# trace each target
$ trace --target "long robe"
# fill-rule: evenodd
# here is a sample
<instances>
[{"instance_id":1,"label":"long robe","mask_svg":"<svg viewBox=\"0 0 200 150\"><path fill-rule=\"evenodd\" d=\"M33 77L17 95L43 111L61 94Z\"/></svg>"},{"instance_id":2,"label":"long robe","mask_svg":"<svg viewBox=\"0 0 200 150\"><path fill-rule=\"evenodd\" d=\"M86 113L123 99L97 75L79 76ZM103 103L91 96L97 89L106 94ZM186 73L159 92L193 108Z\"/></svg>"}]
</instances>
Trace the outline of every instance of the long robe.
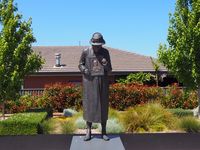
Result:
<instances>
[{"instance_id":1,"label":"long robe","mask_svg":"<svg viewBox=\"0 0 200 150\"><path fill-rule=\"evenodd\" d=\"M93 47L91 47L84 50L83 51L81 57L80 56L79 66L78 66L83 76L83 117L85 121L91 122L102 123L107 121L108 117L108 111L109 103L108 99L109 95L108 96L109 88L109 84L108 73L111 72L112 68L111 64L110 57L108 50L102 47L98 52L99 53L95 53L92 48ZM94 57L102 64L101 61L103 57L107 60L107 64L106 65L102 65L103 67L104 71L104 75L94 76L92 76L90 71L91 61L88 59L92 57ZM89 74L85 74L85 69L89 69Z\"/></svg>"}]
</instances>

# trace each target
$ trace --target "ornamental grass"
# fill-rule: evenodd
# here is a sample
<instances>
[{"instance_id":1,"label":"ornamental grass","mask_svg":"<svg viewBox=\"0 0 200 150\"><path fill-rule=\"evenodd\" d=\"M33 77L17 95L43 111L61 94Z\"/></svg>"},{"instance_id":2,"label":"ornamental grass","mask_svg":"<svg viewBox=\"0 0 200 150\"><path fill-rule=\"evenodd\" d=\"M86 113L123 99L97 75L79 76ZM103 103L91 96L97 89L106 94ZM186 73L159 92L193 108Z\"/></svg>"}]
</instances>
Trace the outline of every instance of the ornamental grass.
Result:
<instances>
[{"instance_id":1,"label":"ornamental grass","mask_svg":"<svg viewBox=\"0 0 200 150\"><path fill-rule=\"evenodd\" d=\"M154 132L171 130L176 128L176 126L174 122L176 122L177 118L173 116L170 112L163 108L160 104L154 103L149 103L147 104L138 106L131 108L130 108L123 114L122 119L123 124L125 128L125 131L128 132L134 133L135 132Z\"/></svg>"}]
</instances>

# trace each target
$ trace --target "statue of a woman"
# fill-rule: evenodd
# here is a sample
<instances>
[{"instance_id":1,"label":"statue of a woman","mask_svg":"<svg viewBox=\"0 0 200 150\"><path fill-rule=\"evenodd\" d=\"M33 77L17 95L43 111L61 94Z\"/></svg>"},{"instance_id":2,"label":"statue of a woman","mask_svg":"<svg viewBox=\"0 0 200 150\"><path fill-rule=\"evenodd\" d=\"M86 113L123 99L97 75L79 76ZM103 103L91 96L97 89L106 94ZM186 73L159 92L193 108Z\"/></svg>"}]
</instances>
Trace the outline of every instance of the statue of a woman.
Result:
<instances>
[{"instance_id":1,"label":"statue of a woman","mask_svg":"<svg viewBox=\"0 0 200 150\"><path fill-rule=\"evenodd\" d=\"M84 138L85 142L91 139L91 127L93 122L97 123L101 123L102 127L102 138L107 141L109 138L106 133L106 124L108 117L108 110L109 104L108 99L109 85L108 72L109 74L112 70L110 58L109 51L101 46L105 44L102 34L101 34L97 32L95 33L94 33L91 40L90 41L91 47L87 48L88 49L83 50L79 63L79 68L81 72L83 75L83 117L86 122L87 126L87 130L86 135Z\"/></svg>"}]
</instances>

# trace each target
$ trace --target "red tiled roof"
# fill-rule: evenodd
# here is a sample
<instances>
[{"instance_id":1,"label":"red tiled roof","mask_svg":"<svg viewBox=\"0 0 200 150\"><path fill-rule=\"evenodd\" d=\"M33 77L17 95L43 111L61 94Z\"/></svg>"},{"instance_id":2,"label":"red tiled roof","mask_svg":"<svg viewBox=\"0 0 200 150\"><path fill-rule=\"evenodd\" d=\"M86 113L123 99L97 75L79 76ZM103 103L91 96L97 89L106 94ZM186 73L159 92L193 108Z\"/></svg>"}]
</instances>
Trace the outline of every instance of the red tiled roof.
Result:
<instances>
[{"instance_id":1,"label":"red tiled roof","mask_svg":"<svg viewBox=\"0 0 200 150\"><path fill-rule=\"evenodd\" d=\"M38 72L79 72L78 67L78 63L83 49L88 48L85 46L34 46L33 49L36 52L40 52L42 56L45 60L45 64L44 64L42 69ZM137 54L113 48L108 47L104 47L108 49L110 54L113 71L114 72L153 72L155 71L152 64L151 59L150 57ZM61 53L61 64L63 64L63 66L59 67L54 67L55 65L55 53ZM167 70L165 67L161 66L160 71L166 72Z\"/></svg>"}]
</instances>

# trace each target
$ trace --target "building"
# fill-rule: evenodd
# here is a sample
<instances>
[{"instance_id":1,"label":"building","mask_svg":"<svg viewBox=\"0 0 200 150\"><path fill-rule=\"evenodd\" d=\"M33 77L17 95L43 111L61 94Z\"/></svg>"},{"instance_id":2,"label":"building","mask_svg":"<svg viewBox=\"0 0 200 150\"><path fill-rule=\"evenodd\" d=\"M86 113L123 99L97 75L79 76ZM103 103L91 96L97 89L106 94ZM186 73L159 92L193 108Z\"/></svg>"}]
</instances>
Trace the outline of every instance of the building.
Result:
<instances>
[{"instance_id":1,"label":"building","mask_svg":"<svg viewBox=\"0 0 200 150\"><path fill-rule=\"evenodd\" d=\"M65 83L69 82L78 83L82 83L82 77L80 72L78 68L78 63L83 49L88 48L84 46L34 46L33 49L35 52L40 53L45 60L45 63L40 71L37 72L28 76L24 80L24 84L23 89L36 88L44 88L45 84L53 83L58 82ZM120 77L125 76L131 73L142 72L151 73L155 73L155 70L152 64L152 61L150 57L145 56L113 48L105 47L109 50L111 59L112 65L113 70L110 76L110 82L113 82ZM162 75L167 73L167 69L162 66L160 68L159 74Z\"/></svg>"}]
</instances>

